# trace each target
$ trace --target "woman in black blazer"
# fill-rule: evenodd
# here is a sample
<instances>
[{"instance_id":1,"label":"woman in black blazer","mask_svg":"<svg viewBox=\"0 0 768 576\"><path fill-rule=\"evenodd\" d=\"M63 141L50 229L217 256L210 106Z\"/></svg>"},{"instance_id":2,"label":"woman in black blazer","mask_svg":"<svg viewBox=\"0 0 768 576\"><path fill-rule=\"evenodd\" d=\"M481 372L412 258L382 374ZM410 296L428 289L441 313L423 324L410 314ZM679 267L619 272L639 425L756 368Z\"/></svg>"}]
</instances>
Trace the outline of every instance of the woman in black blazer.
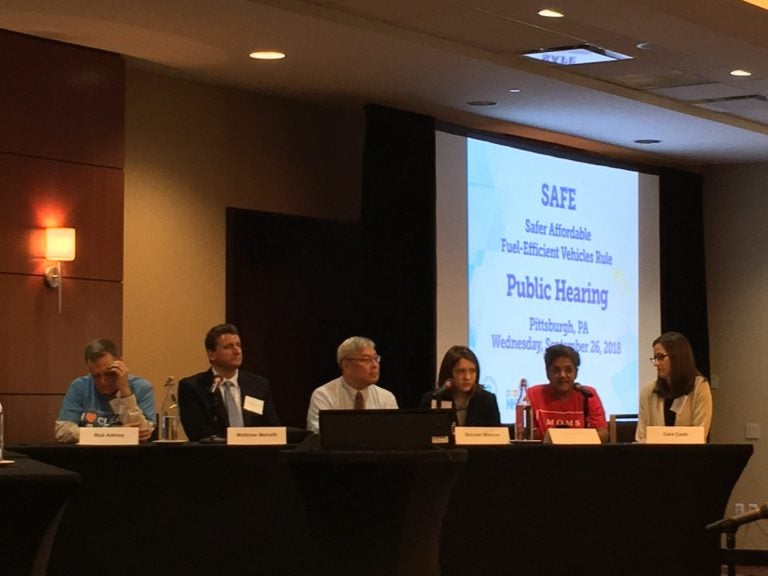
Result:
<instances>
[{"instance_id":1,"label":"woman in black blazer","mask_svg":"<svg viewBox=\"0 0 768 576\"><path fill-rule=\"evenodd\" d=\"M500 416L495 394L487 391L479 384L480 370L478 359L472 350L465 346L452 346L445 354L442 360L435 390L424 395L420 403L420 408L427 409L434 407L441 407L441 401L450 401L456 414L456 421L459 426L500 426ZM431 405L434 399L435 406Z\"/></svg>"}]
</instances>

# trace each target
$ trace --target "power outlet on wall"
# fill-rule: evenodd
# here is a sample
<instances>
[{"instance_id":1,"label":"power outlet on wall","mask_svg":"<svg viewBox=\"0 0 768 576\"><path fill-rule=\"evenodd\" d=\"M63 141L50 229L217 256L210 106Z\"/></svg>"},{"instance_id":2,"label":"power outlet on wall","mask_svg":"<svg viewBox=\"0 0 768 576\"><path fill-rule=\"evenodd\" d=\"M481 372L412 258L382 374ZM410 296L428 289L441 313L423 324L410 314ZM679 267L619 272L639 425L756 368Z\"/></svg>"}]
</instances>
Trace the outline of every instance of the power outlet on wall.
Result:
<instances>
[{"instance_id":1,"label":"power outlet on wall","mask_svg":"<svg viewBox=\"0 0 768 576\"><path fill-rule=\"evenodd\" d=\"M748 422L745 425L745 439L751 440L755 440L760 438L760 423Z\"/></svg>"},{"instance_id":2,"label":"power outlet on wall","mask_svg":"<svg viewBox=\"0 0 768 576\"><path fill-rule=\"evenodd\" d=\"M735 503L734 508L734 513L737 515L743 514L745 511L745 507L744 503Z\"/></svg>"}]
</instances>

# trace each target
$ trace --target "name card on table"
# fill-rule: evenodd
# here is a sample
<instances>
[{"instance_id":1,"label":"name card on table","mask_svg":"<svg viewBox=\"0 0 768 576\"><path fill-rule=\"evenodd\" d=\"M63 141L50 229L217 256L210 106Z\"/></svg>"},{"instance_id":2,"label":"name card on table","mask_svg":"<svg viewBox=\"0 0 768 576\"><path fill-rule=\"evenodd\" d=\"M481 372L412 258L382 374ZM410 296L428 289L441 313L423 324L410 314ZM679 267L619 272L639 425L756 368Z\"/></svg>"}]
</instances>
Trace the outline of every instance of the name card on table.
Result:
<instances>
[{"instance_id":1,"label":"name card on table","mask_svg":"<svg viewBox=\"0 0 768 576\"><path fill-rule=\"evenodd\" d=\"M79 445L96 446L114 446L135 445L139 444L139 427L81 427L79 430Z\"/></svg>"},{"instance_id":2,"label":"name card on table","mask_svg":"<svg viewBox=\"0 0 768 576\"><path fill-rule=\"evenodd\" d=\"M590 428L548 428L543 443L570 445L582 444L580 445L602 444L596 429Z\"/></svg>"},{"instance_id":3,"label":"name card on table","mask_svg":"<svg viewBox=\"0 0 768 576\"><path fill-rule=\"evenodd\" d=\"M227 445L283 445L287 444L287 427L229 427L227 430Z\"/></svg>"},{"instance_id":4,"label":"name card on table","mask_svg":"<svg viewBox=\"0 0 768 576\"><path fill-rule=\"evenodd\" d=\"M479 427L459 426L455 428L455 445L508 445L510 441L509 428L505 427Z\"/></svg>"},{"instance_id":5,"label":"name card on table","mask_svg":"<svg viewBox=\"0 0 768 576\"><path fill-rule=\"evenodd\" d=\"M647 426L646 431L646 444L705 444L706 440L704 432L704 427L700 426Z\"/></svg>"}]
</instances>

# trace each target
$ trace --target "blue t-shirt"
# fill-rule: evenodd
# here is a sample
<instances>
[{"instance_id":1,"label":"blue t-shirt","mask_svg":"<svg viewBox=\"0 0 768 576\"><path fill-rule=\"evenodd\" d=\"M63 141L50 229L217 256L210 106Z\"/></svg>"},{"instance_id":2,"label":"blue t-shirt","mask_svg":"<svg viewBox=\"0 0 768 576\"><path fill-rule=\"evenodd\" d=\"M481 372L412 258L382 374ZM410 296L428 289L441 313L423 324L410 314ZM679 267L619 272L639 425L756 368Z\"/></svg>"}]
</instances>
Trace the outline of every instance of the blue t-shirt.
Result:
<instances>
[{"instance_id":1,"label":"blue t-shirt","mask_svg":"<svg viewBox=\"0 0 768 576\"><path fill-rule=\"evenodd\" d=\"M119 417L113 410L109 403L109 399L97 391L91 375L86 375L75 379L69 386L57 420L73 422L81 426L105 427L119 425ZM146 418L151 422L155 422L155 405L152 385L147 380L129 374L128 379L130 389L135 394L137 403Z\"/></svg>"}]
</instances>

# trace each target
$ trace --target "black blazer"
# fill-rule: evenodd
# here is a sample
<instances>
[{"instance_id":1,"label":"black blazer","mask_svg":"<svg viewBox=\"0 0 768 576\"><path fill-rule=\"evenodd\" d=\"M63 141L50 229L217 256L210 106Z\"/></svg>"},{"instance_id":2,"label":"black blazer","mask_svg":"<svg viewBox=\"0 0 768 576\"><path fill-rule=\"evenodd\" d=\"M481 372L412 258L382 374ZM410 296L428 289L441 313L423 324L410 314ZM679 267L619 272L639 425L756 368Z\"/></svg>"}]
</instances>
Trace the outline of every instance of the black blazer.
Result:
<instances>
[{"instance_id":1,"label":"black blazer","mask_svg":"<svg viewBox=\"0 0 768 576\"><path fill-rule=\"evenodd\" d=\"M500 415L496 398L496 395L479 387L478 390L470 397L467 410L465 426L501 426ZM420 409L429 409L431 406L432 392L427 392L421 399L419 406Z\"/></svg>"},{"instance_id":2,"label":"black blazer","mask_svg":"<svg viewBox=\"0 0 768 576\"><path fill-rule=\"evenodd\" d=\"M213 381L213 371L209 370L179 380L178 394L180 415L185 432L191 441L212 436L226 437L226 430L228 426L228 416L220 391L211 392ZM244 396L253 397L264 401L263 414L258 414L242 409L244 425L249 427L266 426L280 426L272 398L269 382L263 377L240 370L238 374L238 380L241 396L241 406L244 406Z\"/></svg>"}]
</instances>

